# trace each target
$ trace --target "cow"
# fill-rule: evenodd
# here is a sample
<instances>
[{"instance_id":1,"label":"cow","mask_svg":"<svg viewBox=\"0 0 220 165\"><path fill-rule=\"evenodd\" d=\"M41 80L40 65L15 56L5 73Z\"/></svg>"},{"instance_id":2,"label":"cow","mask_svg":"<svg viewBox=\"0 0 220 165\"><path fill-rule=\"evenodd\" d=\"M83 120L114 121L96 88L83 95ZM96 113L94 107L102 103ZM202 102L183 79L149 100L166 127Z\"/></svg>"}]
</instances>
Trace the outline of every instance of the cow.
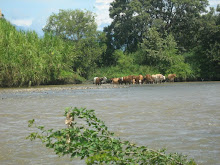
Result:
<instances>
[{"instance_id":1,"label":"cow","mask_svg":"<svg viewBox=\"0 0 220 165\"><path fill-rule=\"evenodd\" d=\"M125 76L126 77L121 77L120 79L120 83L123 84L123 82L126 86L127 82L127 77Z\"/></svg>"},{"instance_id":2,"label":"cow","mask_svg":"<svg viewBox=\"0 0 220 165\"><path fill-rule=\"evenodd\" d=\"M152 76L149 74L148 73L145 77L145 80L146 84L152 84L153 82Z\"/></svg>"},{"instance_id":3,"label":"cow","mask_svg":"<svg viewBox=\"0 0 220 165\"><path fill-rule=\"evenodd\" d=\"M156 75L152 75L152 77L153 83L157 83L157 76Z\"/></svg>"},{"instance_id":4,"label":"cow","mask_svg":"<svg viewBox=\"0 0 220 165\"><path fill-rule=\"evenodd\" d=\"M130 75L126 77L127 79L127 83L129 84L133 83L133 75Z\"/></svg>"},{"instance_id":5,"label":"cow","mask_svg":"<svg viewBox=\"0 0 220 165\"><path fill-rule=\"evenodd\" d=\"M175 77L177 77L176 74L169 74L168 77L169 82L174 82Z\"/></svg>"},{"instance_id":6,"label":"cow","mask_svg":"<svg viewBox=\"0 0 220 165\"><path fill-rule=\"evenodd\" d=\"M121 79L121 83L124 83L126 85L127 84L131 84L132 82L133 76L127 76L119 78Z\"/></svg>"},{"instance_id":7,"label":"cow","mask_svg":"<svg viewBox=\"0 0 220 165\"><path fill-rule=\"evenodd\" d=\"M139 75L139 84L143 84L144 77L142 76L144 75Z\"/></svg>"},{"instance_id":8,"label":"cow","mask_svg":"<svg viewBox=\"0 0 220 165\"><path fill-rule=\"evenodd\" d=\"M101 84L103 80L103 78L95 77L94 78L94 84L98 85L102 85Z\"/></svg>"},{"instance_id":9,"label":"cow","mask_svg":"<svg viewBox=\"0 0 220 165\"><path fill-rule=\"evenodd\" d=\"M134 84L134 79L136 84L140 83L138 84L143 84L143 81L144 79L142 75L137 75L139 76L133 76L133 82Z\"/></svg>"},{"instance_id":10,"label":"cow","mask_svg":"<svg viewBox=\"0 0 220 165\"><path fill-rule=\"evenodd\" d=\"M112 79L112 84L119 84L120 78L112 78L111 81Z\"/></svg>"},{"instance_id":11,"label":"cow","mask_svg":"<svg viewBox=\"0 0 220 165\"><path fill-rule=\"evenodd\" d=\"M161 74L155 74L157 75L152 75L152 78L155 84L156 83L157 85L157 83L161 83L164 79L164 76Z\"/></svg>"}]
</instances>

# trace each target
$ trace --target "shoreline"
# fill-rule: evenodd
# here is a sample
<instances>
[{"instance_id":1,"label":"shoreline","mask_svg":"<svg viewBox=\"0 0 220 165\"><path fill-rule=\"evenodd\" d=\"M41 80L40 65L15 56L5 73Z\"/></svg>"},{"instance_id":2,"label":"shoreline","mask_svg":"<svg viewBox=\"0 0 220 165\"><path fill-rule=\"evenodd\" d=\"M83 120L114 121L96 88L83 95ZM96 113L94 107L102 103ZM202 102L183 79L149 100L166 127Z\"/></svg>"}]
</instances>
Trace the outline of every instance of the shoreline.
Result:
<instances>
[{"instance_id":1,"label":"shoreline","mask_svg":"<svg viewBox=\"0 0 220 165\"><path fill-rule=\"evenodd\" d=\"M122 85L104 84L100 85L90 84L72 84L70 85L48 85L32 87L28 87L24 88L25 87L17 88L0 88L0 94L7 93L11 93L28 92L41 92L54 90L58 91L63 90L78 90L95 89L104 89L121 88L127 88L130 86L126 85Z\"/></svg>"},{"instance_id":2,"label":"shoreline","mask_svg":"<svg viewBox=\"0 0 220 165\"><path fill-rule=\"evenodd\" d=\"M14 93L29 92L38 92L53 91L72 90L79 90L96 89L106 89L123 88L128 88L134 85L130 85L108 84L97 85L93 84L67 84L65 85L44 85L28 87L23 87L5 88L0 88L0 94ZM178 82L172 83L166 82L162 84L168 84L187 83L202 83L206 82L215 83L220 83L220 81L198 81L194 82ZM149 85L158 85L156 84L146 84ZM144 85L146 85L145 83Z\"/></svg>"}]
</instances>

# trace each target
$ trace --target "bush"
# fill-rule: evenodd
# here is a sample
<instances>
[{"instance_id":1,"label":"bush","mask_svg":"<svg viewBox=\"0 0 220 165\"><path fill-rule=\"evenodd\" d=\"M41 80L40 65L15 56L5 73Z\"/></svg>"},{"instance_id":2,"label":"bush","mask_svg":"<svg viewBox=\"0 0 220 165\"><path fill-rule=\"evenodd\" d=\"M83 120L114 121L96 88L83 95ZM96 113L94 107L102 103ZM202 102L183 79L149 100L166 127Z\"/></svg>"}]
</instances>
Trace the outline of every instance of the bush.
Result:
<instances>
[{"instance_id":1,"label":"bush","mask_svg":"<svg viewBox=\"0 0 220 165\"><path fill-rule=\"evenodd\" d=\"M29 121L29 127L34 126L40 131L32 133L26 138L32 140L39 139L49 148L53 148L56 154L61 156L68 155L73 158L79 157L82 159L86 159L86 163L90 165L93 164L158 164L181 165L186 164L193 165L197 164L192 160L187 160L185 156L176 153L172 154L166 154L164 150L153 150L148 148L144 146L138 146L128 141L124 141L119 138L115 137L114 133L108 130L108 127L104 123L104 122L97 118L94 110L88 110L84 108L79 109L77 108L67 108L64 115L66 118L65 123L68 128L62 129L56 131L52 129L47 130L42 126L38 126L34 124L34 119Z\"/></svg>"}]
</instances>

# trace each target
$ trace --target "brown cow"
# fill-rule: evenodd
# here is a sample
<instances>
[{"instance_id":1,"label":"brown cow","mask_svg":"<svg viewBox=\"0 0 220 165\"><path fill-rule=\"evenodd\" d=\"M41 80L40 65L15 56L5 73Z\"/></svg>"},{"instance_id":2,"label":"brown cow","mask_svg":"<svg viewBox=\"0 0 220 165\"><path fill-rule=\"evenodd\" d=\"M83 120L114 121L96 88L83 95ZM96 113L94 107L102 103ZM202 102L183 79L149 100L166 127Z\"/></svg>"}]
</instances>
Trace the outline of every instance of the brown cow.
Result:
<instances>
[{"instance_id":1,"label":"brown cow","mask_svg":"<svg viewBox=\"0 0 220 165\"><path fill-rule=\"evenodd\" d=\"M145 76L146 84L152 84L153 82L152 76L149 74L148 74Z\"/></svg>"},{"instance_id":2,"label":"brown cow","mask_svg":"<svg viewBox=\"0 0 220 165\"><path fill-rule=\"evenodd\" d=\"M139 84L143 84L144 77L142 76L144 75L139 75Z\"/></svg>"},{"instance_id":3,"label":"brown cow","mask_svg":"<svg viewBox=\"0 0 220 165\"><path fill-rule=\"evenodd\" d=\"M128 77L127 75L127 81L129 84L133 83L133 75L129 75Z\"/></svg>"},{"instance_id":4,"label":"brown cow","mask_svg":"<svg viewBox=\"0 0 220 165\"><path fill-rule=\"evenodd\" d=\"M143 84L143 81L144 79L142 75L137 75L139 76L133 76L133 82L134 84L134 79L136 84L140 83L138 84Z\"/></svg>"},{"instance_id":5,"label":"brown cow","mask_svg":"<svg viewBox=\"0 0 220 165\"><path fill-rule=\"evenodd\" d=\"M126 76L121 78L123 84L124 82L125 86L127 84L131 84L132 82L133 76Z\"/></svg>"},{"instance_id":6,"label":"brown cow","mask_svg":"<svg viewBox=\"0 0 220 165\"><path fill-rule=\"evenodd\" d=\"M169 74L168 77L169 82L174 82L175 77L177 77L176 74Z\"/></svg>"},{"instance_id":7,"label":"brown cow","mask_svg":"<svg viewBox=\"0 0 220 165\"><path fill-rule=\"evenodd\" d=\"M119 84L119 82L120 78L112 78L111 81L112 79L112 84Z\"/></svg>"},{"instance_id":8,"label":"brown cow","mask_svg":"<svg viewBox=\"0 0 220 165\"><path fill-rule=\"evenodd\" d=\"M103 79L104 78L95 77L94 79L94 83L97 85L101 85L101 83Z\"/></svg>"}]
</instances>

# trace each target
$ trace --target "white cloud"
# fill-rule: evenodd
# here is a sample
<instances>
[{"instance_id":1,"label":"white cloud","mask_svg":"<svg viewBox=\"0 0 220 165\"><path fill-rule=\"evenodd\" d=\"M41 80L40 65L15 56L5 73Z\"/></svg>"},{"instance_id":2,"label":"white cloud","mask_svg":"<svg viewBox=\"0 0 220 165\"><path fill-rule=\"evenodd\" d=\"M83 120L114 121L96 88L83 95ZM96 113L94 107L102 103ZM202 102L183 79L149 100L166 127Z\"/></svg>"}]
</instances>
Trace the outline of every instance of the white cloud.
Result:
<instances>
[{"instance_id":1,"label":"white cloud","mask_svg":"<svg viewBox=\"0 0 220 165\"><path fill-rule=\"evenodd\" d=\"M109 16L109 11L110 3L114 1L115 0L97 0L95 1L96 15L97 13L96 21L98 25L100 31L101 29L105 23L106 26L106 24L110 24L112 21L112 20Z\"/></svg>"},{"instance_id":2,"label":"white cloud","mask_svg":"<svg viewBox=\"0 0 220 165\"><path fill-rule=\"evenodd\" d=\"M13 19L12 21L11 19L11 23L16 24L14 25L21 26L28 27L32 25L33 19Z\"/></svg>"}]
</instances>

